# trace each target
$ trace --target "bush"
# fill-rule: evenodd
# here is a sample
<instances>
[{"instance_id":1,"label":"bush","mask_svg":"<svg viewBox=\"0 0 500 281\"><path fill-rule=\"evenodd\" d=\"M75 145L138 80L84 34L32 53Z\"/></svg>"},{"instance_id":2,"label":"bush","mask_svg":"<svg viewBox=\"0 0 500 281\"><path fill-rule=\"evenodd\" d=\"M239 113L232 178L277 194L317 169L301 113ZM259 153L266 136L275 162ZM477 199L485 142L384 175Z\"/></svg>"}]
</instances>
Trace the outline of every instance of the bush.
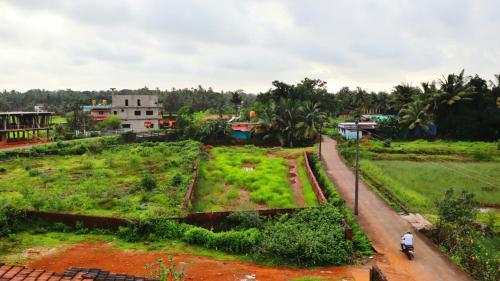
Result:
<instances>
[{"instance_id":1,"label":"bush","mask_svg":"<svg viewBox=\"0 0 500 281\"><path fill-rule=\"evenodd\" d=\"M176 173L172 178L172 185L174 186L178 186L182 183L183 179L181 174L180 173Z\"/></svg>"},{"instance_id":2,"label":"bush","mask_svg":"<svg viewBox=\"0 0 500 281\"><path fill-rule=\"evenodd\" d=\"M0 196L0 237L4 237L15 231L15 227L21 220L24 215L24 211L27 207L26 203L23 197L19 194L15 193L10 195L4 195Z\"/></svg>"},{"instance_id":3,"label":"bush","mask_svg":"<svg viewBox=\"0 0 500 281\"><path fill-rule=\"evenodd\" d=\"M148 173L145 173L141 181L141 185L145 190L150 191L151 191L157 187L157 183L155 177L152 175Z\"/></svg>"},{"instance_id":4,"label":"bush","mask_svg":"<svg viewBox=\"0 0 500 281\"><path fill-rule=\"evenodd\" d=\"M36 169L33 169L29 170L29 176L34 177L39 176L43 173L40 170Z\"/></svg>"},{"instance_id":5,"label":"bush","mask_svg":"<svg viewBox=\"0 0 500 281\"><path fill-rule=\"evenodd\" d=\"M0 168L0 173L6 173L7 170L5 169L7 168L1 167Z\"/></svg>"},{"instance_id":6,"label":"bush","mask_svg":"<svg viewBox=\"0 0 500 281\"><path fill-rule=\"evenodd\" d=\"M387 147L391 147L391 141L392 143L391 139L387 139L383 141L383 146L389 148Z\"/></svg>"}]
</instances>

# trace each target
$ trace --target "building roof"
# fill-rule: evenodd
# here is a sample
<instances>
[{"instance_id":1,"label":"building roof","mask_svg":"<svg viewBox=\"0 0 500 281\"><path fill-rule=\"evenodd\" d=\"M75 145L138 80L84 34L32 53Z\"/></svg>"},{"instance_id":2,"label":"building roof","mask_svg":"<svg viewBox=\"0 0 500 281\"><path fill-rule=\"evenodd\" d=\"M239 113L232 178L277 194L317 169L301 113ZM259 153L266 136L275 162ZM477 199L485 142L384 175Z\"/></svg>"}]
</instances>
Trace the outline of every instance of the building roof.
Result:
<instances>
[{"instance_id":1,"label":"building roof","mask_svg":"<svg viewBox=\"0 0 500 281\"><path fill-rule=\"evenodd\" d=\"M18 111L20 112L0 112L0 115L52 115L55 113L53 112L24 112Z\"/></svg>"},{"instance_id":2,"label":"building roof","mask_svg":"<svg viewBox=\"0 0 500 281\"><path fill-rule=\"evenodd\" d=\"M344 123L339 123L338 126L339 128L351 130L356 130L356 123L354 122L342 122ZM358 125L360 129L375 129L376 125L376 123L374 122L359 122Z\"/></svg>"}]
</instances>

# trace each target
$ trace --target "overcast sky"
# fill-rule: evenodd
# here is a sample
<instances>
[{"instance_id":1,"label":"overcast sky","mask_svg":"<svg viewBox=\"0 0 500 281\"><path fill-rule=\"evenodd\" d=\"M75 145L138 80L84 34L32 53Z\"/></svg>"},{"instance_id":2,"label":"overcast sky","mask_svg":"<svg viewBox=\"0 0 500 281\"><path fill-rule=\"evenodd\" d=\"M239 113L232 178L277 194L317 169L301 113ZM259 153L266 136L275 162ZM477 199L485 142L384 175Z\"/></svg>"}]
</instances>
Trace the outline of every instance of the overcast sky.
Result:
<instances>
[{"instance_id":1,"label":"overcast sky","mask_svg":"<svg viewBox=\"0 0 500 281\"><path fill-rule=\"evenodd\" d=\"M163 89L203 86L221 90L243 90L256 93L270 89L273 79L295 84L305 77L327 80L329 91L337 91L341 86L360 87L376 91L389 90L399 82L409 82L415 85L465 68L467 74L478 74L487 79L500 72L500 0L456 0L290 1L232 1L210 0L204 1L64 0L0 0L0 89L26 90L33 88L56 89L94 89L156 87Z\"/></svg>"}]
</instances>

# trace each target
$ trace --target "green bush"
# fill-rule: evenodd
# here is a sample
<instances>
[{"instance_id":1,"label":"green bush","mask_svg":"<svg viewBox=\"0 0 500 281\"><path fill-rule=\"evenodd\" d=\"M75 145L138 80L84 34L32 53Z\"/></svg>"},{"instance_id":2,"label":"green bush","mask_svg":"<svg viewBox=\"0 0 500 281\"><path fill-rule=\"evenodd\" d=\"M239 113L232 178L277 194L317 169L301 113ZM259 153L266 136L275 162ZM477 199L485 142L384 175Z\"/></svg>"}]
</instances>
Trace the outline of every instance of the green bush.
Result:
<instances>
[{"instance_id":1,"label":"green bush","mask_svg":"<svg viewBox=\"0 0 500 281\"><path fill-rule=\"evenodd\" d=\"M4 237L15 231L15 227L21 220L24 215L24 211L27 209L27 205L22 195L15 193L10 194L3 194L0 197L0 237Z\"/></svg>"},{"instance_id":2,"label":"green bush","mask_svg":"<svg viewBox=\"0 0 500 281\"><path fill-rule=\"evenodd\" d=\"M145 190L150 191L154 190L157 186L157 184L156 180L154 176L148 173L146 173L141 180L141 185Z\"/></svg>"},{"instance_id":3,"label":"green bush","mask_svg":"<svg viewBox=\"0 0 500 281\"><path fill-rule=\"evenodd\" d=\"M7 169L3 167L0 167L0 173L6 173Z\"/></svg>"},{"instance_id":4,"label":"green bush","mask_svg":"<svg viewBox=\"0 0 500 281\"><path fill-rule=\"evenodd\" d=\"M182 183L183 179L181 174L180 173L176 173L172 178L172 185L174 186L178 186Z\"/></svg>"},{"instance_id":5,"label":"green bush","mask_svg":"<svg viewBox=\"0 0 500 281\"><path fill-rule=\"evenodd\" d=\"M342 264L349 262L353 252L352 243L344 238L345 232L340 222L344 217L341 210L330 205L319 208L305 209L289 215L283 215L267 219L250 214L249 216L241 215L233 215L228 221L241 223L238 226L228 231L216 232L200 227L180 223L166 219L142 220L131 222L127 228L120 228L119 236L129 241L158 241L166 239L179 239L188 243L231 253L246 254L281 263L306 266L313 265Z\"/></svg>"},{"instance_id":6,"label":"green bush","mask_svg":"<svg viewBox=\"0 0 500 281\"><path fill-rule=\"evenodd\" d=\"M43 173L40 170L36 169L30 169L29 172L29 176L34 177L39 176Z\"/></svg>"},{"instance_id":7,"label":"green bush","mask_svg":"<svg viewBox=\"0 0 500 281\"><path fill-rule=\"evenodd\" d=\"M271 257L275 259L299 265L337 265L347 263L352 253L352 243L344 239L345 231L341 224L342 215L338 209L332 206L326 206L322 208L307 209L290 216L288 215L281 216L276 222L267 224L262 233L262 241L260 245L260 254Z\"/></svg>"}]
</instances>

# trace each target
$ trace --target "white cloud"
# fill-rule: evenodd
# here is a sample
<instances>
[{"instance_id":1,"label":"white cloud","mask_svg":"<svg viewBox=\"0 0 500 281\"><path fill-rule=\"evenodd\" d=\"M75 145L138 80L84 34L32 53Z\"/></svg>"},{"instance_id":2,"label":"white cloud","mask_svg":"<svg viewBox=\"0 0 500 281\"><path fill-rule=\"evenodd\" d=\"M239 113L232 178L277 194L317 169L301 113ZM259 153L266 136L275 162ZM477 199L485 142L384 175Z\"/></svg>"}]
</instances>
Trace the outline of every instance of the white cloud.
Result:
<instances>
[{"instance_id":1,"label":"white cloud","mask_svg":"<svg viewBox=\"0 0 500 281\"><path fill-rule=\"evenodd\" d=\"M136 88L144 86L167 88L191 87L199 84L225 90L242 89L252 92L266 91L274 79L294 83L305 77L324 79L332 92L343 86L361 87L376 91L389 90L398 82L419 82L439 78L444 74L458 71L464 67L469 74L477 73L488 79L499 72L500 50L500 18L495 14L500 8L500 2L493 0L400 1L396 0L348 1L228 1L190 0L186 1L92 0L19 0L15 1L0 1L0 89L61 88L85 89Z\"/></svg>"}]
</instances>

